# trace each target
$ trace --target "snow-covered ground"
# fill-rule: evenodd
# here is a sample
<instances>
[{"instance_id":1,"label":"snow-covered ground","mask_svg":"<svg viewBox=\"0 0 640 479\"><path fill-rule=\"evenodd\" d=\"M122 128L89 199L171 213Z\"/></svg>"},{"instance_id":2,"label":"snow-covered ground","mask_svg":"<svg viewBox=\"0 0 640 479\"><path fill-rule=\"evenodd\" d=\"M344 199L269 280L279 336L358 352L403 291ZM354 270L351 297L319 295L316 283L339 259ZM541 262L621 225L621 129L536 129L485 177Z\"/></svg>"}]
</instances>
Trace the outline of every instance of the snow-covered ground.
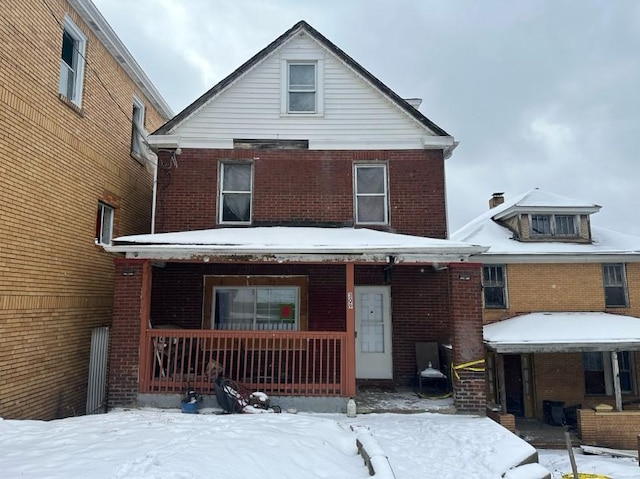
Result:
<instances>
[{"instance_id":1,"label":"snow-covered ground","mask_svg":"<svg viewBox=\"0 0 640 479\"><path fill-rule=\"evenodd\" d=\"M186 479L221 477L226 479L256 477L263 479L278 478L363 478L370 477L355 447L356 430L370 435L387 457L397 479L414 479L427 477L450 478L499 479L502 473L533 451L531 447L486 418L431 413L413 414L368 414L350 418L337 414L267 414L249 415L183 414L178 410L125 410L53 421L0 420L0 477L64 479L89 477L93 479L138 478ZM613 479L640 478L640 468L635 460L578 455L577 459L580 472L604 474ZM567 454L561 451L541 451L541 463L553 473L554 479L571 470Z\"/></svg>"}]
</instances>

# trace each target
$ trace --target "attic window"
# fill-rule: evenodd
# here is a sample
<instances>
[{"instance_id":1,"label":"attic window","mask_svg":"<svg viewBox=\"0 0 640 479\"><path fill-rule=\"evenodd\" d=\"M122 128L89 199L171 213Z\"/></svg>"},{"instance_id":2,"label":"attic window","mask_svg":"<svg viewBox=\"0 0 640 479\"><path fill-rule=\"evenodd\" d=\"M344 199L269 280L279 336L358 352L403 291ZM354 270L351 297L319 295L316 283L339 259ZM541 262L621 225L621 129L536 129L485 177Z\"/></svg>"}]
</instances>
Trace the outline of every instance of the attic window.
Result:
<instances>
[{"instance_id":1,"label":"attic window","mask_svg":"<svg viewBox=\"0 0 640 479\"><path fill-rule=\"evenodd\" d=\"M532 237L553 237L575 237L579 234L575 215L544 215L534 214L530 216L530 231Z\"/></svg>"},{"instance_id":2,"label":"attic window","mask_svg":"<svg viewBox=\"0 0 640 479\"><path fill-rule=\"evenodd\" d=\"M323 58L319 55L302 56L298 53L286 53L281 58L282 65L281 70L282 83L281 96L281 115L286 116L299 115L303 116L310 115L319 116L323 114Z\"/></svg>"},{"instance_id":3,"label":"attic window","mask_svg":"<svg viewBox=\"0 0 640 479\"><path fill-rule=\"evenodd\" d=\"M311 63L289 63L288 68L288 113L316 113L316 99L317 95L316 82L316 66L315 62Z\"/></svg>"}]
</instances>

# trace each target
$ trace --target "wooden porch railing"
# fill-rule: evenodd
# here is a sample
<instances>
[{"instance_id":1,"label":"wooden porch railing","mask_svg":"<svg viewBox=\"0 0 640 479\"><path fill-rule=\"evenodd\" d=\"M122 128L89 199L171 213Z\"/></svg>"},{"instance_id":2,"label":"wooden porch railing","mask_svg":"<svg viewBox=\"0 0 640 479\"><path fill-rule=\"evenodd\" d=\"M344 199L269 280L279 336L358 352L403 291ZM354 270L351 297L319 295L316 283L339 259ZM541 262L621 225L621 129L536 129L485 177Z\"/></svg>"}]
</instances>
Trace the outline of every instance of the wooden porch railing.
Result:
<instances>
[{"instance_id":1,"label":"wooden porch railing","mask_svg":"<svg viewBox=\"0 0 640 479\"><path fill-rule=\"evenodd\" d=\"M219 373L242 384L247 388L275 395L308 396L346 396L346 356L347 332L242 331L163 329L147 329L144 334L140 365L140 393L182 393L188 387L202 394L213 393L213 382Z\"/></svg>"}]
</instances>

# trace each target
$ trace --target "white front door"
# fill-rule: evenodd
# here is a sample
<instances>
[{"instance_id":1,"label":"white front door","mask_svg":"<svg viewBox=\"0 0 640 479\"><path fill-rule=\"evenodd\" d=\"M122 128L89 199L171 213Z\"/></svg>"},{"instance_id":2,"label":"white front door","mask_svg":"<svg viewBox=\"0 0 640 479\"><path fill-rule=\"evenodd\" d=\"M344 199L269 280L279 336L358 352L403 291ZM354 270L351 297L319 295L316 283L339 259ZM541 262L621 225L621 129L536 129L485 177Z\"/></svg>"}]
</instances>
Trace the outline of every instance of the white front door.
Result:
<instances>
[{"instance_id":1,"label":"white front door","mask_svg":"<svg viewBox=\"0 0 640 479\"><path fill-rule=\"evenodd\" d=\"M364 379L392 379L393 375L391 341L390 292L389 287L371 286L373 287L355 287L356 347L356 377Z\"/></svg>"}]
</instances>

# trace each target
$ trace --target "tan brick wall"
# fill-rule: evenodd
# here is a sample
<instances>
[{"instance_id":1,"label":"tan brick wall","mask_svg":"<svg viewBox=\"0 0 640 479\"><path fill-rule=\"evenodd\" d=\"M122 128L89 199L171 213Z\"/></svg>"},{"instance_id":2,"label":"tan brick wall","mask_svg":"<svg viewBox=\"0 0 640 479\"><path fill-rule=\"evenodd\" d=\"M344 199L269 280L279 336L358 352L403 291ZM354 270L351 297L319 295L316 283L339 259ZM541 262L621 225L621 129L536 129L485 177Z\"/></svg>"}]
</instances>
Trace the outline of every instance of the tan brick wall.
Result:
<instances>
[{"instance_id":1,"label":"tan brick wall","mask_svg":"<svg viewBox=\"0 0 640 479\"><path fill-rule=\"evenodd\" d=\"M598 263L575 263L571 264L510 264L506 265L508 305L508 309L485 309L483 314L485 323L491 322L524 313L542 311L603 311L640 317L640 263L628 263L626 267L629 302L629 308L605 308L602 275L602 265Z\"/></svg>"},{"instance_id":2,"label":"tan brick wall","mask_svg":"<svg viewBox=\"0 0 640 479\"><path fill-rule=\"evenodd\" d=\"M640 411L604 412L597 412L591 409L583 409L578 411L579 421L579 434L583 443L590 445L619 449L634 450L638 450L638 434L640 434Z\"/></svg>"},{"instance_id":3,"label":"tan brick wall","mask_svg":"<svg viewBox=\"0 0 640 479\"><path fill-rule=\"evenodd\" d=\"M113 287L113 257L94 244L97 202L102 199L116 206L114 235L149 232L150 226L152 186L152 174L130 156L131 112L134 94L146 104L146 129L151 131L162 123L163 119L77 15L63 0L48 2L60 22L66 12L87 37L86 60L81 112L72 109L57 97L62 30L42 1L10 0L3 8L0 27L0 148L4 152L0 168L0 417L42 418L46 419L84 413L91 328L111 323Z\"/></svg>"}]
</instances>

